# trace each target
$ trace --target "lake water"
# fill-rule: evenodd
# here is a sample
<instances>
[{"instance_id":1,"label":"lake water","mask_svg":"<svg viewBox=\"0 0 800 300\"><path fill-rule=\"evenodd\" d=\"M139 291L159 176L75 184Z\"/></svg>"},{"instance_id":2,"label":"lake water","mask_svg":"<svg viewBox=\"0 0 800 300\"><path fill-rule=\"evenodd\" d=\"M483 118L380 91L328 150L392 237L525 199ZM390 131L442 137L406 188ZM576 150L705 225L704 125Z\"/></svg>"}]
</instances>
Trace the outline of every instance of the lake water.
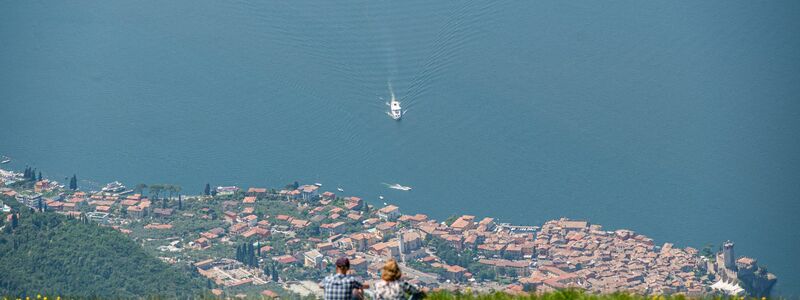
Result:
<instances>
[{"instance_id":1,"label":"lake water","mask_svg":"<svg viewBox=\"0 0 800 300\"><path fill-rule=\"evenodd\" d=\"M664 242L697 247L733 239L737 253L755 257L780 277L779 290L787 296L800 295L800 138L797 132L800 109L800 1L354 1L183 1L2 1L0 5L0 155L12 156L16 169L31 164L56 180L77 173L83 185L120 180L126 183L176 183L189 192L200 192L204 184L278 187L295 180L323 183L327 191L339 186L378 205L378 195L408 212L424 212L441 219L453 214L491 215L509 223L536 224L559 217L584 218L610 229L629 228ZM409 112L397 123L385 114L390 85ZM384 183L412 186L410 191L389 190Z\"/></svg>"}]
</instances>

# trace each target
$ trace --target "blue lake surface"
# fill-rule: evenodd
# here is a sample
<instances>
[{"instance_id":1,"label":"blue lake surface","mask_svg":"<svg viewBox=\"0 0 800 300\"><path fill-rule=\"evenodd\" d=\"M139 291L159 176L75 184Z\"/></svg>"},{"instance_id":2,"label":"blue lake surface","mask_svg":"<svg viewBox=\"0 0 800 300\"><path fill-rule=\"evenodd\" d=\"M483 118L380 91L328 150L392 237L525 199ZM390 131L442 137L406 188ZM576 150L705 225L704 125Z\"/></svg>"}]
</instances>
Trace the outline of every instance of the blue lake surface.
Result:
<instances>
[{"instance_id":1,"label":"blue lake surface","mask_svg":"<svg viewBox=\"0 0 800 300\"><path fill-rule=\"evenodd\" d=\"M441 219L454 214L491 215L509 223L534 224L560 217L586 219L610 229L629 228L664 242L696 247L733 239L738 254L755 257L780 277L778 291L785 296L800 296L800 134L800 1L306 1L147 1L2 1L0 5L0 153L12 157L15 169L31 164L56 180L77 173L84 186L118 180L128 183L174 183L199 194L204 184L278 187L293 181L321 182L328 191L338 186L375 204L390 202L411 213L422 212ZM390 84L408 111L402 122L392 121L385 113ZM412 191L389 190L383 183L397 183L413 187Z\"/></svg>"}]
</instances>

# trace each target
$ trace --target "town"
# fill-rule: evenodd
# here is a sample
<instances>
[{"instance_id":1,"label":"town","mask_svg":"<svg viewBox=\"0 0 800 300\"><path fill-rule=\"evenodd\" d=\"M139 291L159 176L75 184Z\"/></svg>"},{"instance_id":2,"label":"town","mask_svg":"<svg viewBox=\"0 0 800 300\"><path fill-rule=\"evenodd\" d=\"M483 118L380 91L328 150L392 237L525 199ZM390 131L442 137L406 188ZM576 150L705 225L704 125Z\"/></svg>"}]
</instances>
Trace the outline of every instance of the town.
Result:
<instances>
[{"instance_id":1,"label":"town","mask_svg":"<svg viewBox=\"0 0 800 300\"><path fill-rule=\"evenodd\" d=\"M51 211L77 218L82 217L125 234L166 263L191 267L208 280L208 286L215 295L244 296L255 294L271 297L294 294L317 297L321 295L318 280L333 272L333 261L340 257L348 257L355 274L366 280L377 280L383 263L392 257L400 263L406 280L423 288L481 292L502 291L513 293L547 292L567 288L581 289L592 293L631 292L641 294L679 294L699 296L711 293L734 295L768 295L777 277L758 266L755 258L735 256L732 242L726 242L721 252L713 253L711 249L679 248L670 243L658 244L646 236L627 229L610 230L584 220L556 219L537 226L501 223L492 218L460 214L439 222L424 214L404 212L396 205L373 206L356 196L325 191L320 184L290 184L281 188L221 186L213 188L207 184L203 195L183 195L179 186L143 183L131 189L119 182L110 183L98 191L81 191L74 176L66 186L42 177L27 169L23 174L0 169L0 192L7 199L14 199L35 211ZM8 206L2 205L9 221L13 213Z\"/></svg>"}]
</instances>

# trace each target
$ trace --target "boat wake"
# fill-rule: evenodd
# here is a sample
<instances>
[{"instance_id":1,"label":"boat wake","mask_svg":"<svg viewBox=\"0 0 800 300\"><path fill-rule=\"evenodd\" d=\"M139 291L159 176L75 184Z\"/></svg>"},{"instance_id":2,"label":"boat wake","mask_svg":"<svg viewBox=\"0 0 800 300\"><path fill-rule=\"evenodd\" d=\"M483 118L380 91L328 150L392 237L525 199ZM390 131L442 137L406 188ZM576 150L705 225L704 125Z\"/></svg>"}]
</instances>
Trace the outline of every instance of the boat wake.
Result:
<instances>
[{"instance_id":1,"label":"boat wake","mask_svg":"<svg viewBox=\"0 0 800 300\"><path fill-rule=\"evenodd\" d=\"M389 188L398 190L407 191L411 190L413 188L409 186L404 186L397 183L392 184L386 183L382 183Z\"/></svg>"}]
</instances>

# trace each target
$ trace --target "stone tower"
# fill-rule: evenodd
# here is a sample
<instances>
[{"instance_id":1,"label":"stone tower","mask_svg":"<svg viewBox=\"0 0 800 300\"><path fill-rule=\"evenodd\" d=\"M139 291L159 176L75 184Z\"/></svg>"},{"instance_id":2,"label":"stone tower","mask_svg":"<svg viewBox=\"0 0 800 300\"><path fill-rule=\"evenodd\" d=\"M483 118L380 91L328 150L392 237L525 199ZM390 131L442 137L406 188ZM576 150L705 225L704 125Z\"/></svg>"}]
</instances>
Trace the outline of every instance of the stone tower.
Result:
<instances>
[{"instance_id":1,"label":"stone tower","mask_svg":"<svg viewBox=\"0 0 800 300\"><path fill-rule=\"evenodd\" d=\"M724 265L726 269L732 270L736 270L736 261L734 251L734 243L729 240L723 244L723 253Z\"/></svg>"},{"instance_id":2,"label":"stone tower","mask_svg":"<svg viewBox=\"0 0 800 300\"><path fill-rule=\"evenodd\" d=\"M399 255L400 261L404 263L405 262L404 257L404 251L405 253L404 245L404 241L403 237L404 233L402 232L398 232L398 244Z\"/></svg>"}]
</instances>

